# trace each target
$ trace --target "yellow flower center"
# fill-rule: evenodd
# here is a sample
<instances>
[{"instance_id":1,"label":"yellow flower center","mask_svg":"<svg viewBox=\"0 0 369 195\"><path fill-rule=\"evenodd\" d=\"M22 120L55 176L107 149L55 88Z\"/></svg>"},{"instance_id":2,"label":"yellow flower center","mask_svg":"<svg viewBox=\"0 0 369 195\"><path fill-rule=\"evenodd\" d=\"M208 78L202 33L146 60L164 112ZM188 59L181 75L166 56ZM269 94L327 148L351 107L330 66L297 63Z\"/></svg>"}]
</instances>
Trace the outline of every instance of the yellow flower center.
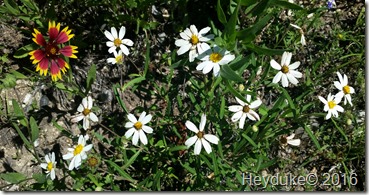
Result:
<instances>
[{"instance_id":1,"label":"yellow flower center","mask_svg":"<svg viewBox=\"0 0 369 195\"><path fill-rule=\"evenodd\" d=\"M347 85L343 87L343 92L346 94L350 94L350 87Z\"/></svg>"},{"instance_id":2,"label":"yellow flower center","mask_svg":"<svg viewBox=\"0 0 369 195\"><path fill-rule=\"evenodd\" d=\"M196 45L199 41L198 37L196 35L192 35L191 37L191 41L192 45Z\"/></svg>"},{"instance_id":3,"label":"yellow flower center","mask_svg":"<svg viewBox=\"0 0 369 195\"><path fill-rule=\"evenodd\" d=\"M136 130L140 130L142 127L142 123L139 121L137 121L134 125L134 126Z\"/></svg>"},{"instance_id":4,"label":"yellow flower center","mask_svg":"<svg viewBox=\"0 0 369 195\"><path fill-rule=\"evenodd\" d=\"M281 72L285 74L289 72L289 67L287 65L283 65L281 71L283 71Z\"/></svg>"},{"instance_id":5,"label":"yellow flower center","mask_svg":"<svg viewBox=\"0 0 369 195\"><path fill-rule=\"evenodd\" d=\"M328 103L329 109L333 109L336 105L337 104L333 101L329 101Z\"/></svg>"},{"instance_id":6,"label":"yellow flower center","mask_svg":"<svg viewBox=\"0 0 369 195\"><path fill-rule=\"evenodd\" d=\"M114 45L117 47L121 45L122 43L121 39L117 38L114 40Z\"/></svg>"},{"instance_id":7,"label":"yellow flower center","mask_svg":"<svg viewBox=\"0 0 369 195\"><path fill-rule=\"evenodd\" d=\"M91 167L95 167L98 163L98 159L95 157L91 157L87 160L87 164Z\"/></svg>"},{"instance_id":8,"label":"yellow flower center","mask_svg":"<svg viewBox=\"0 0 369 195\"><path fill-rule=\"evenodd\" d=\"M86 108L85 108L82 113L86 116L91 112L91 110Z\"/></svg>"},{"instance_id":9,"label":"yellow flower center","mask_svg":"<svg viewBox=\"0 0 369 195\"><path fill-rule=\"evenodd\" d=\"M75 156L81 153L83 149L83 145L82 144L78 144L80 145L76 145L78 146L75 148L73 153L74 155Z\"/></svg>"},{"instance_id":10,"label":"yellow flower center","mask_svg":"<svg viewBox=\"0 0 369 195\"><path fill-rule=\"evenodd\" d=\"M204 132L203 131L199 131L197 134L197 136L199 139L203 138L204 134Z\"/></svg>"},{"instance_id":11,"label":"yellow flower center","mask_svg":"<svg viewBox=\"0 0 369 195\"><path fill-rule=\"evenodd\" d=\"M53 169L53 163L51 162L50 161L47 165L47 170L50 171Z\"/></svg>"},{"instance_id":12,"label":"yellow flower center","mask_svg":"<svg viewBox=\"0 0 369 195\"><path fill-rule=\"evenodd\" d=\"M47 57L51 57L52 58L57 56L58 55L59 47L58 49L57 45L50 43L45 47L45 52L47 56Z\"/></svg>"},{"instance_id":13,"label":"yellow flower center","mask_svg":"<svg viewBox=\"0 0 369 195\"><path fill-rule=\"evenodd\" d=\"M122 55L120 55L115 58L116 60L117 65L118 64L122 64L123 63L123 59L124 59Z\"/></svg>"},{"instance_id":14,"label":"yellow flower center","mask_svg":"<svg viewBox=\"0 0 369 195\"><path fill-rule=\"evenodd\" d=\"M211 53L209 58L212 62L216 63L220 61L221 60L223 56L221 54L217 53Z\"/></svg>"},{"instance_id":15,"label":"yellow flower center","mask_svg":"<svg viewBox=\"0 0 369 195\"><path fill-rule=\"evenodd\" d=\"M243 111L244 113L248 113L250 109L248 105L244 105L246 106L243 106Z\"/></svg>"}]
</instances>

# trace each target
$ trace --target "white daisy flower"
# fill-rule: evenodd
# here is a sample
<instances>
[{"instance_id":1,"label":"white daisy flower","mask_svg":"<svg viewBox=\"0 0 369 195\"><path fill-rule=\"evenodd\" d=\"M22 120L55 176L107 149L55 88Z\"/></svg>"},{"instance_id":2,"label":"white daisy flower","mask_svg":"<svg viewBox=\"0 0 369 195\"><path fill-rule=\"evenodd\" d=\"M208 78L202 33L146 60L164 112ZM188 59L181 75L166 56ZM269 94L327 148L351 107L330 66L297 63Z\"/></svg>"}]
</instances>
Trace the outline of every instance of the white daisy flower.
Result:
<instances>
[{"instance_id":1,"label":"white daisy flower","mask_svg":"<svg viewBox=\"0 0 369 195\"><path fill-rule=\"evenodd\" d=\"M254 109L258 108L262 103L263 102L259 99L255 100L256 101L251 102L251 95L246 95L246 99L248 103L244 102L238 98L236 97L235 96L237 103L238 101L239 105L233 105L228 107L228 110L236 113L232 116L231 121L234 122L235 122L239 120L239 128L242 129L243 129L245 123L246 117L253 121L260 120L260 118L258 114L252 109Z\"/></svg>"},{"instance_id":2,"label":"white daisy flower","mask_svg":"<svg viewBox=\"0 0 369 195\"><path fill-rule=\"evenodd\" d=\"M219 138L214 135L210 134L206 134L204 133L204 129L206 122L206 115L202 113L201 120L201 121L198 128L190 121L186 121L185 126L190 130L197 134L196 135L186 140L185 144L187 147L191 147L194 143L195 145L194 151L195 155L196 155L200 154L202 147L203 146L208 154L212 152L212 149L209 143L210 142L214 144L218 144Z\"/></svg>"},{"instance_id":3,"label":"white daisy flower","mask_svg":"<svg viewBox=\"0 0 369 195\"><path fill-rule=\"evenodd\" d=\"M302 29L302 28L294 24L290 24L291 26L299 30L299 32L301 35L301 40L300 41L303 46L307 45L306 44L306 42L303 30Z\"/></svg>"},{"instance_id":4,"label":"white daisy flower","mask_svg":"<svg viewBox=\"0 0 369 195\"><path fill-rule=\"evenodd\" d=\"M51 175L50 176L50 177L53 181L55 178L55 167L57 163L56 161L55 163L55 153L53 152L48 154L45 157L45 159L46 163L41 163L40 166L44 169L46 169L47 176Z\"/></svg>"},{"instance_id":5,"label":"white daisy flower","mask_svg":"<svg viewBox=\"0 0 369 195\"><path fill-rule=\"evenodd\" d=\"M215 76L219 76L220 66L221 65L227 64L231 61L235 59L235 56L228 51L224 50L223 50L219 47L215 45L211 50L210 46L205 46L206 50L200 55L197 57L202 61L196 68L198 71L202 70L203 74L207 74L208 73L213 69L213 75Z\"/></svg>"},{"instance_id":6,"label":"white daisy flower","mask_svg":"<svg viewBox=\"0 0 369 195\"><path fill-rule=\"evenodd\" d=\"M209 32L211 28L207 27L202 29L198 32L198 31L195 25L191 25L190 28L186 28L183 32L179 33L182 39L178 39L175 41L175 45L181 48L177 51L178 56L179 55L183 55L182 54L190 50L189 55L189 61L192 63L197 56L205 51L204 47L209 46L206 42L214 38L214 34L204 35Z\"/></svg>"},{"instance_id":7,"label":"white daisy flower","mask_svg":"<svg viewBox=\"0 0 369 195\"><path fill-rule=\"evenodd\" d=\"M105 35L110 41L106 42L106 45L111 48L109 48L108 52L111 53L117 49L115 48L120 48L124 54L128 56L129 55L129 51L127 47L125 46L133 46L133 42L129 39L123 39L125 35L126 31L126 27L122 26L119 31L119 35L115 27L111 27L111 32L110 32L106 30L104 33Z\"/></svg>"},{"instance_id":8,"label":"white daisy flower","mask_svg":"<svg viewBox=\"0 0 369 195\"><path fill-rule=\"evenodd\" d=\"M297 85L298 81L296 78L302 78L302 73L296 70L300 65L300 61L294 63L290 65L291 57L292 57L292 53L288 52L284 52L282 56L281 65L279 64L273 59L269 62L274 69L279 70L279 71L273 79L272 83L278 83L282 78L282 86L284 87L288 87L289 82L290 82L295 85Z\"/></svg>"},{"instance_id":9,"label":"white daisy flower","mask_svg":"<svg viewBox=\"0 0 369 195\"><path fill-rule=\"evenodd\" d=\"M122 52L120 49L117 53L114 49L113 54L114 54L114 58L108 58L107 61L108 63L115 64L122 64L124 59L124 57Z\"/></svg>"},{"instance_id":10,"label":"white daisy flower","mask_svg":"<svg viewBox=\"0 0 369 195\"><path fill-rule=\"evenodd\" d=\"M341 100L341 97L333 95L332 96L330 92L327 99L327 100L324 98L320 96L317 97L325 104L324 109L324 111L328 112L328 113L325 118L327 121L327 119L331 118L332 114L334 117L338 117L338 112L343 112L344 110L339 104Z\"/></svg>"},{"instance_id":11,"label":"white daisy flower","mask_svg":"<svg viewBox=\"0 0 369 195\"><path fill-rule=\"evenodd\" d=\"M91 97L89 96L82 99L82 102L77 109L78 112L80 112L79 114L72 116L72 117L71 121L75 123L81 121L83 118L83 128L86 130L90 128L91 127L90 120L94 122L98 122L98 118L97 117L91 110L91 109L93 106L93 101Z\"/></svg>"},{"instance_id":12,"label":"white daisy flower","mask_svg":"<svg viewBox=\"0 0 369 195\"><path fill-rule=\"evenodd\" d=\"M73 170L74 168L78 169L78 167L82 164L82 160L86 159L87 157L87 156L86 152L92 149L93 145L91 144L90 144L86 146L86 142L89 138L89 136L88 135L82 136L84 135L80 135L78 141L78 145L74 146L74 148L68 148L68 150L70 153L63 155L63 159L66 160L73 158L72 159L69 165L69 170Z\"/></svg>"},{"instance_id":13,"label":"white daisy flower","mask_svg":"<svg viewBox=\"0 0 369 195\"><path fill-rule=\"evenodd\" d=\"M347 102L347 100L352 107L351 96L350 94L355 93L355 92L354 88L348 85L348 80L346 74L344 74L343 78L342 76L338 71L337 74L339 81L334 81L334 84L337 89L341 91L336 94L336 97L340 97L340 98L344 97L344 104L345 106Z\"/></svg>"},{"instance_id":14,"label":"white daisy flower","mask_svg":"<svg viewBox=\"0 0 369 195\"><path fill-rule=\"evenodd\" d=\"M296 134L292 134L289 136L281 136L280 141L281 145L284 146L291 145L295 146L299 146L301 142L301 140L299 139L293 139L295 135Z\"/></svg>"},{"instance_id":15,"label":"white daisy flower","mask_svg":"<svg viewBox=\"0 0 369 195\"><path fill-rule=\"evenodd\" d=\"M140 140L145 146L148 142L145 132L146 133L151 134L153 131L153 129L145 124L149 123L152 118L152 115L150 114L146 115L146 112L143 112L140 116L138 120L136 118L133 114L128 114L129 123L128 121L125 125L126 128L130 128L129 129L125 134L125 137L129 138L133 135L132 141L133 145L138 145L138 141Z\"/></svg>"}]
</instances>

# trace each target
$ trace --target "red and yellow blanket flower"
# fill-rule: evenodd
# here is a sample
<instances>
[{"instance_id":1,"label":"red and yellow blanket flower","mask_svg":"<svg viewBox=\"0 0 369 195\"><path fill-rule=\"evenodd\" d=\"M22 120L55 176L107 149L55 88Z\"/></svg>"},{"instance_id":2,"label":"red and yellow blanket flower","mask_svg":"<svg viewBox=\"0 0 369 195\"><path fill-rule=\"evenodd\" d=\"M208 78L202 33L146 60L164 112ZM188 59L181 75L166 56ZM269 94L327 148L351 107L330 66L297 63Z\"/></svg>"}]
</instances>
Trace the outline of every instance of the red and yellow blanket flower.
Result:
<instances>
[{"instance_id":1,"label":"red and yellow blanket flower","mask_svg":"<svg viewBox=\"0 0 369 195\"><path fill-rule=\"evenodd\" d=\"M61 74L66 72L66 69L70 68L69 64L65 61L65 57L73 58L77 58L77 56L73 54L78 53L77 46L67 45L63 45L68 41L74 36L74 34L70 34L72 30L68 30L68 26L61 31L60 30L60 22L56 25L55 21L49 21L48 32L48 37L47 41L42 34L36 29L34 29L34 33L31 34L35 37L32 40L42 48L30 52L29 54L33 64L37 64L36 69L37 73L39 71L41 76L42 75L46 76L50 66L50 70L51 76L53 81L57 81L58 79L62 79Z\"/></svg>"}]
</instances>

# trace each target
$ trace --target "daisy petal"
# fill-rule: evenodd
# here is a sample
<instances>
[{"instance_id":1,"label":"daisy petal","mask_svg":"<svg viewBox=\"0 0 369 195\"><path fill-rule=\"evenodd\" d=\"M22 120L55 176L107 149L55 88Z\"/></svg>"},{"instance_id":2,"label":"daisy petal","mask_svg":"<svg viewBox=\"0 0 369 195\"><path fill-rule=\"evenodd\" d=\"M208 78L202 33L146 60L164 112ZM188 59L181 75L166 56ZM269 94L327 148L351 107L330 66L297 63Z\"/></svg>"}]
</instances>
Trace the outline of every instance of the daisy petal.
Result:
<instances>
[{"instance_id":1,"label":"daisy petal","mask_svg":"<svg viewBox=\"0 0 369 195\"><path fill-rule=\"evenodd\" d=\"M270 64L272 67L273 68L277 70L281 70L281 65L277 63L273 58L270 62Z\"/></svg>"},{"instance_id":2,"label":"daisy petal","mask_svg":"<svg viewBox=\"0 0 369 195\"><path fill-rule=\"evenodd\" d=\"M219 140L219 138L214 135L210 134L206 134L205 136L204 134L204 138L208 141L214 144L218 144Z\"/></svg>"},{"instance_id":3,"label":"daisy petal","mask_svg":"<svg viewBox=\"0 0 369 195\"><path fill-rule=\"evenodd\" d=\"M136 145L137 146L139 138L139 132L137 131L135 131L133 135L132 141L133 145Z\"/></svg>"},{"instance_id":4,"label":"daisy petal","mask_svg":"<svg viewBox=\"0 0 369 195\"><path fill-rule=\"evenodd\" d=\"M185 145L188 147L192 146L197 140L199 138L195 135L196 136L193 136L186 140Z\"/></svg>"},{"instance_id":5,"label":"daisy petal","mask_svg":"<svg viewBox=\"0 0 369 195\"><path fill-rule=\"evenodd\" d=\"M234 122L238 121L241 117L243 115L243 111L238 111L240 112L237 112L232 116L231 121Z\"/></svg>"},{"instance_id":6,"label":"daisy petal","mask_svg":"<svg viewBox=\"0 0 369 195\"><path fill-rule=\"evenodd\" d=\"M131 121L132 123L136 123L137 121L136 117L132 114L128 114L128 116L127 116L130 122Z\"/></svg>"},{"instance_id":7,"label":"daisy petal","mask_svg":"<svg viewBox=\"0 0 369 195\"><path fill-rule=\"evenodd\" d=\"M278 83L280 81L283 74L282 72L278 72L273 79L272 83L273 82L274 83Z\"/></svg>"},{"instance_id":8,"label":"daisy petal","mask_svg":"<svg viewBox=\"0 0 369 195\"><path fill-rule=\"evenodd\" d=\"M244 106L236 105L231 105L233 106L229 106L228 109L229 111L233 112L237 112L242 111L243 107Z\"/></svg>"},{"instance_id":9,"label":"daisy petal","mask_svg":"<svg viewBox=\"0 0 369 195\"><path fill-rule=\"evenodd\" d=\"M153 132L153 129L151 127L144 125L142 126L142 130L149 134Z\"/></svg>"},{"instance_id":10,"label":"daisy petal","mask_svg":"<svg viewBox=\"0 0 369 195\"><path fill-rule=\"evenodd\" d=\"M203 145L205 150L208 154L211 153L212 150L210 145L209 142L208 143L205 139L201 139L202 145Z\"/></svg>"},{"instance_id":11,"label":"daisy petal","mask_svg":"<svg viewBox=\"0 0 369 195\"><path fill-rule=\"evenodd\" d=\"M200 153L202 148L202 144L200 140L197 140L196 144L195 142L195 152L194 150L195 155L201 154Z\"/></svg>"},{"instance_id":12,"label":"daisy petal","mask_svg":"<svg viewBox=\"0 0 369 195\"><path fill-rule=\"evenodd\" d=\"M282 74L282 86L284 87L288 87L288 79L286 75L287 74Z\"/></svg>"},{"instance_id":13,"label":"daisy petal","mask_svg":"<svg viewBox=\"0 0 369 195\"><path fill-rule=\"evenodd\" d=\"M125 133L125 137L128 138L130 138L136 130L134 129L136 128L132 128L130 129Z\"/></svg>"},{"instance_id":14,"label":"daisy petal","mask_svg":"<svg viewBox=\"0 0 369 195\"><path fill-rule=\"evenodd\" d=\"M187 128L195 133L198 133L199 131L197 127L190 121L186 121L185 125Z\"/></svg>"},{"instance_id":15,"label":"daisy petal","mask_svg":"<svg viewBox=\"0 0 369 195\"><path fill-rule=\"evenodd\" d=\"M144 132L143 131L139 131L139 134L141 142L142 142L145 146L148 142L147 138Z\"/></svg>"},{"instance_id":16,"label":"daisy petal","mask_svg":"<svg viewBox=\"0 0 369 195\"><path fill-rule=\"evenodd\" d=\"M98 122L98 118L94 113L90 112L89 116L91 121L96 122Z\"/></svg>"}]
</instances>

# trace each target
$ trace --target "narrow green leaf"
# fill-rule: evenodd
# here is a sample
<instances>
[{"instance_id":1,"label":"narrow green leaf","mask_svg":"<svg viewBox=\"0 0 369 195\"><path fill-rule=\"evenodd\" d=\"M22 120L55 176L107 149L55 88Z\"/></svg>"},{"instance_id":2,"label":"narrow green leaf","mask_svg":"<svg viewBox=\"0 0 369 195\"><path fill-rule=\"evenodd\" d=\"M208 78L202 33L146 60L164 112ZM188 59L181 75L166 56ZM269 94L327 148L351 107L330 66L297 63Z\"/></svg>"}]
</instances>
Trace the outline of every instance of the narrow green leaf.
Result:
<instances>
[{"instance_id":1,"label":"narrow green leaf","mask_svg":"<svg viewBox=\"0 0 369 195\"><path fill-rule=\"evenodd\" d=\"M265 9L269 7L269 4L270 0L261 0L252 10L250 13L253 15L251 16L258 16L263 13Z\"/></svg>"},{"instance_id":2,"label":"narrow green leaf","mask_svg":"<svg viewBox=\"0 0 369 195\"><path fill-rule=\"evenodd\" d=\"M10 173L6 173L0 174L0 177L6 181L13 184L17 184L21 182L26 179L26 176L20 173L14 172Z\"/></svg>"},{"instance_id":3,"label":"narrow green leaf","mask_svg":"<svg viewBox=\"0 0 369 195\"><path fill-rule=\"evenodd\" d=\"M89 70L87 76L87 82L86 80L87 85L86 88L86 92L85 92L87 96L88 93L91 89L92 84L93 84L96 79L96 64L93 64Z\"/></svg>"},{"instance_id":4,"label":"narrow green leaf","mask_svg":"<svg viewBox=\"0 0 369 195\"><path fill-rule=\"evenodd\" d=\"M36 44L32 43L27 45L26 45L17 50L13 56L15 58L23 58L29 56L29 52L30 52L37 49L39 47Z\"/></svg>"},{"instance_id":5,"label":"narrow green leaf","mask_svg":"<svg viewBox=\"0 0 369 195\"><path fill-rule=\"evenodd\" d=\"M251 43L247 44L246 43L246 47L249 49L254 51L259 54L264 55L270 56L277 55L282 55L285 50L277 49L273 49L257 46Z\"/></svg>"},{"instance_id":6,"label":"narrow green leaf","mask_svg":"<svg viewBox=\"0 0 369 195\"><path fill-rule=\"evenodd\" d=\"M90 180L97 186L101 186L100 185L95 176L90 173L87 174L89 175L87 175Z\"/></svg>"},{"instance_id":7,"label":"narrow green leaf","mask_svg":"<svg viewBox=\"0 0 369 195\"><path fill-rule=\"evenodd\" d=\"M245 80L241 77L234 71L228 66L230 65L223 65L222 67L221 65L220 74L221 76L226 79L239 82L244 82Z\"/></svg>"},{"instance_id":8,"label":"narrow green leaf","mask_svg":"<svg viewBox=\"0 0 369 195\"><path fill-rule=\"evenodd\" d=\"M254 141L248 136L244 133L242 135L253 147L257 148L258 147Z\"/></svg>"},{"instance_id":9,"label":"narrow green leaf","mask_svg":"<svg viewBox=\"0 0 369 195\"><path fill-rule=\"evenodd\" d=\"M226 25L227 22L226 17L223 10L221 5L220 0L218 0L217 3L217 12L218 20L224 25Z\"/></svg>"},{"instance_id":10,"label":"narrow green leaf","mask_svg":"<svg viewBox=\"0 0 369 195\"><path fill-rule=\"evenodd\" d=\"M272 14L270 13L259 20L253 25L250 27L243 30L237 32L237 38L241 39L244 43L248 43L254 40L255 38L269 22L272 17Z\"/></svg>"},{"instance_id":11,"label":"narrow green leaf","mask_svg":"<svg viewBox=\"0 0 369 195\"><path fill-rule=\"evenodd\" d=\"M114 94L118 102L124 111L128 114L129 112L126 107L122 99L121 98L119 93L118 90L120 87L117 83L113 88L114 92Z\"/></svg>"},{"instance_id":12,"label":"narrow green leaf","mask_svg":"<svg viewBox=\"0 0 369 195\"><path fill-rule=\"evenodd\" d=\"M32 176L32 178L36 180L37 183L45 183L47 181L46 176L45 174L38 173L34 173Z\"/></svg>"},{"instance_id":13,"label":"narrow green leaf","mask_svg":"<svg viewBox=\"0 0 369 195\"><path fill-rule=\"evenodd\" d=\"M126 89L127 88L134 85L135 84L142 82L144 79L145 81L145 77L141 76L139 77L138 77L130 81L122 87L122 91L123 93Z\"/></svg>"},{"instance_id":14,"label":"narrow green leaf","mask_svg":"<svg viewBox=\"0 0 369 195\"><path fill-rule=\"evenodd\" d=\"M221 96L221 104L219 114L219 118L222 119L223 119L225 110L225 97L223 96Z\"/></svg>"},{"instance_id":15,"label":"narrow green leaf","mask_svg":"<svg viewBox=\"0 0 369 195\"><path fill-rule=\"evenodd\" d=\"M187 59L184 59L180 60L176 62L171 65L171 68L174 68L172 69L180 67L186 64L187 61L188 63L188 60ZM174 51L173 53L175 53Z\"/></svg>"},{"instance_id":16,"label":"narrow green leaf","mask_svg":"<svg viewBox=\"0 0 369 195\"><path fill-rule=\"evenodd\" d=\"M157 188L155 189L159 191L161 190L161 184L160 179L162 176L163 172L162 170L158 170L155 175L154 177L153 186Z\"/></svg>"},{"instance_id":17,"label":"narrow green leaf","mask_svg":"<svg viewBox=\"0 0 369 195\"><path fill-rule=\"evenodd\" d=\"M296 4L288 2L289 1L279 0L274 0L270 2L270 5L273 5L281 7L288 9L295 10L303 10L304 8Z\"/></svg>"},{"instance_id":18,"label":"narrow green leaf","mask_svg":"<svg viewBox=\"0 0 369 195\"><path fill-rule=\"evenodd\" d=\"M39 136L39 128L34 118L31 115L30 119L31 135L31 142L33 143Z\"/></svg>"},{"instance_id":19,"label":"narrow green leaf","mask_svg":"<svg viewBox=\"0 0 369 195\"><path fill-rule=\"evenodd\" d=\"M122 168L112 161L108 160L105 161L114 168L120 175L121 176L126 180L132 183L136 183L137 181L132 178L131 177L128 173L125 172Z\"/></svg>"},{"instance_id":20,"label":"narrow green leaf","mask_svg":"<svg viewBox=\"0 0 369 195\"><path fill-rule=\"evenodd\" d=\"M183 145L180 145L172 147L169 149L169 152L171 152L183 150L187 150L189 148L187 146Z\"/></svg>"},{"instance_id":21,"label":"narrow green leaf","mask_svg":"<svg viewBox=\"0 0 369 195\"><path fill-rule=\"evenodd\" d=\"M305 123L304 128L306 132L312 140L315 145L319 151L321 148L321 147L318 141L313 133L309 127L308 127Z\"/></svg>"},{"instance_id":22,"label":"narrow green leaf","mask_svg":"<svg viewBox=\"0 0 369 195\"><path fill-rule=\"evenodd\" d=\"M132 164L133 164L136 159L140 153L140 151L138 151L123 165L122 169L126 169Z\"/></svg>"},{"instance_id":23,"label":"narrow green leaf","mask_svg":"<svg viewBox=\"0 0 369 195\"><path fill-rule=\"evenodd\" d=\"M19 105L17 101L14 99L12 99L12 102L14 113L17 118L23 126L28 127L28 120L26 118L22 109Z\"/></svg>"},{"instance_id":24,"label":"narrow green leaf","mask_svg":"<svg viewBox=\"0 0 369 195\"><path fill-rule=\"evenodd\" d=\"M332 117L331 119L335 126L344 138L345 138L346 142L349 142L349 139L348 138L341 127L340 128Z\"/></svg>"},{"instance_id":25,"label":"narrow green leaf","mask_svg":"<svg viewBox=\"0 0 369 195\"><path fill-rule=\"evenodd\" d=\"M241 56L239 56L229 64L228 65L232 70L242 72L248 67L249 63L247 63L250 59L250 55L249 55L245 57Z\"/></svg>"},{"instance_id":26,"label":"narrow green leaf","mask_svg":"<svg viewBox=\"0 0 369 195\"><path fill-rule=\"evenodd\" d=\"M34 11L38 11L37 7L38 9L38 7L34 5L34 2L29 0L21 0L22 3L30 9Z\"/></svg>"},{"instance_id":27,"label":"narrow green leaf","mask_svg":"<svg viewBox=\"0 0 369 195\"><path fill-rule=\"evenodd\" d=\"M150 43L147 39L146 41L146 48L145 59L145 63L143 77L146 78L146 76L150 62Z\"/></svg>"},{"instance_id":28,"label":"narrow green leaf","mask_svg":"<svg viewBox=\"0 0 369 195\"><path fill-rule=\"evenodd\" d=\"M17 15L19 14L19 10L14 7L17 7L16 3L14 1L10 0L4 0L5 5L8 11L10 11L13 15Z\"/></svg>"},{"instance_id":29,"label":"narrow green leaf","mask_svg":"<svg viewBox=\"0 0 369 195\"><path fill-rule=\"evenodd\" d=\"M291 108L294 115L295 117L296 115L296 108L293 101L292 100L286 89L282 88L284 87L279 87L279 90L281 90L285 98L287 99L289 107Z\"/></svg>"},{"instance_id":30,"label":"narrow green leaf","mask_svg":"<svg viewBox=\"0 0 369 195\"><path fill-rule=\"evenodd\" d=\"M17 71L13 70L9 72L16 77L18 79L27 79L28 77L21 73Z\"/></svg>"},{"instance_id":31,"label":"narrow green leaf","mask_svg":"<svg viewBox=\"0 0 369 195\"><path fill-rule=\"evenodd\" d=\"M277 162L277 160L275 159L273 159L269 161L260 165L258 170L262 170L267 168L271 166Z\"/></svg>"},{"instance_id":32,"label":"narrow green leaf","mask_svg":"<svg viewBox=\"0 0 369 195\"><path fill-rule=\"evenodd\" d=\"M230 18L225 27L225 33L224 33L228 40L228 42L229 42L233 43L235 39L236 35L235 31L236 27L236 25L238 17L238 13L240 8L240 4L239 1L238 1L236 9L233 12Z\"/></svg>"},{"instance_id":33,"label":"narrow green leaf","mask_svg":"<svg viewBox=\"0 0 369 195\"><path fill-rule=\"evenodd\" d=\"M183 167L187 170L194 175L196 175L196 170L195 169L190 167L187 161L184 165L181 161L179 161L182 167Z\"/></svg>"},{"instance_id":34,"label":"narrow green leaf","mask_svg":"<svg viewBox=\"0 0 369 195\"><path fill-rule=\"evenodd\" d=\"M240 2L242 6L249 6L254 4L258 2L258 0L241 0Z\"/></svg>"},{"instance_id":35,"label":"narrow green leaf","mask_svg":"<svg viewBox=\"0 0 369 195\"><path fill-rule=\"evenodd\" d=\"M30 149L32 148L32 146L26 137L23 133L15 123L12 123L14 127L24 143L25 143L26 147Z\"/></svg>"}]
</instances>

